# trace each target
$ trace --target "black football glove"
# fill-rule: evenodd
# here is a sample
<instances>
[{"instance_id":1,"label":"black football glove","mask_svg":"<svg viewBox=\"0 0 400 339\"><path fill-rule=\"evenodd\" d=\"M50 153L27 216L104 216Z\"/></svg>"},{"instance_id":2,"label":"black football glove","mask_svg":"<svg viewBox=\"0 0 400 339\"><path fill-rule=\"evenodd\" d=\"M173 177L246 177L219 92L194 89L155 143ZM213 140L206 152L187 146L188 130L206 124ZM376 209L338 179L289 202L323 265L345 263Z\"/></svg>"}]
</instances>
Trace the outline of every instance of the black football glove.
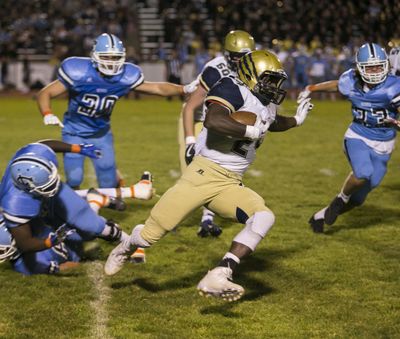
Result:
<instances>
[{"instance_id":1,"label":"black football glove","mask_svg":"<svg viewBox=\"0 0 400 339\"><path fill-rule=\"evenodd\" d=\"M187 165L189 165L192 161L195 154L195 143L191 143L186 145L185 156L185 160Z\"/></svg>"}]
</instances>

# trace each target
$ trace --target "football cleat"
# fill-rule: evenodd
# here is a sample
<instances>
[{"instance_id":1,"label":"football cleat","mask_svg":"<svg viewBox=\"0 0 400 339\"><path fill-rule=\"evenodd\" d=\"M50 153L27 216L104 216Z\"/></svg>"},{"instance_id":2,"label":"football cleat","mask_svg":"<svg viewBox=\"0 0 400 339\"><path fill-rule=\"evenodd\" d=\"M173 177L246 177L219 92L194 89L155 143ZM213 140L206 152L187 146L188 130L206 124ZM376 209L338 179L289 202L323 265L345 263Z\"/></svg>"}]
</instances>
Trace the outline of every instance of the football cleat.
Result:
<instances>
[{"instance_id":1,"label":"football cleat","mask_svg":"<svg viewBox=\"0 0 400 339\"><path fill-rule=\"evenodd\" d=\"M132 263L137 264L141 264L146 262L146 258L145 249L143 248L137 248L137 250L130 256L129 261Z\"/></svg>"},{"instance_id":2,"label":"football cleat","mask_svg":"<svg viewBox=\"0 0 400 339\"><path fill-rule=\"evenodd\" d=\"M313 231L313 232L318 233L323 233L324 229L324 219L315 219L315 215L313 215L308 221Z\"/></svg>"},{"instance_id":3,"label":"football cleat","mask_svg":"<svg viewBox=\"0 0 400 339\"><path fill-rule=\"evenodd\" d=\"M333 225L337 218L341 213L343 211L344 207L347 204L338 196L336 196L332 201L328 207L325 212L324 219L326 224L329 225Z\"/></svg>"},{"instance_id":4,"label":"football cleat","mask_svg":"<svg viewBox=\"0 0 400 339\"><path fill-rule=\"evenodd\" d=\"M241 286L232 282L232 270L228 267L220 267L220 266L208 271L208 272L199 283L197 286L200 296L221 298L222 299L230 302L235 301L241 298L244 293L244 288Z\"/></svg>"},{"instance_id":5,"label":"football cleat","mask_svg":"<svg viewBox=\"0 0 400 339\"><path fill-rule=\"evenodd\" d=\"M197 232L197 235L201 237L208 237L208 235L210 235L214 237L218 237L222 232L222 230L219 226L215 225L211 219L207 219L203 221L202 221L199 228Z\"/></svg>"},{"instance_id":6,"label":"football cleat","mask_svg":"<svg viewBox=\"0 0 400 339\"><path fill-rule=\"evenodd\" d=\"M120 271L125 263L127 262L132 254L135 250L134 248L133 250L128 246L127 246L126 242L122 241L119 245L114 248L109 255L105 264L104 270L106 275L110 275L108 276L114 275Z\"/></svg>"},{"instance_id":7,"label":"football cleat","mask_svg":"<svg viewBox=\"0 0 400 339\"><path fill-rule=\"evenodd\" d=\"M153 188L153 178L152 174L148 171L144 171L142 175L140 181L136 184L131 186L132 195L132 199L133 198L144 200L150 200L155 192Z\"/></svg>"},{"instance_id":8,"label":"football cleat","mask_svg":"<svg viewBox=\"0 0 400 339\"><path fill-rule=\"evenodd\" d=\"M122 211L126 209L126 205L124 201L122 199L105 195L101 193L94 188L90 188L88 191L86 198L89 203L93 203L97 204L100 208L105 207L115 210L120 211Z\"/></svg>"}]
</instances>

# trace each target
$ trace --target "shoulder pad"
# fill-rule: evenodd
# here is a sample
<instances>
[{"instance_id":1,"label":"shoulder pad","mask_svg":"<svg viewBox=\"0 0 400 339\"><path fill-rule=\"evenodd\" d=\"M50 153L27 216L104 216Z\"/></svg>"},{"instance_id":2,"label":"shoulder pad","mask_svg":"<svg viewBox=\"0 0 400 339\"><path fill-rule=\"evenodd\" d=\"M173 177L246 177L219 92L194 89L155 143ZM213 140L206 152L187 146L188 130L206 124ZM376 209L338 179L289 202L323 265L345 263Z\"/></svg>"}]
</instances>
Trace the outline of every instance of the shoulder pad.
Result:
<instances>
[{"instance_id":1,"label":"shoulder pad","mask_svg":"<svg viewBox=\"0 0 400 339\"><path fill-rule=\"evenodd\" d=\"M143 83L144 79L144 76L142 71L140 67L132 63L125 63L125 66L123 76L121 80L123 82L130 86L132 89L138 86Z\"/></svg>"},{"instance_id":2,"label":"shoulder pad","mask_svg":"<svg viewBox=\"0 0 400 339\"><path fill-rule=\"evenodd\" d=\"M355 70L351 69L345 72L340 76L338 84L338 88L339 92L345 96L349 96L350 91L354 86L354 82L356 81L355 76Z\"/></svg>"},{"instance_id":3,"label":"shoulder pad","mask_svg":"<svg viewBox=\"0 0 400 339\"><path fill-rule=\"evenodd\" d=\"M80 57L71 57L64 60L61 64L58 70L58 77L62 82L68 86L73 86L75 82L80 80L85 77L89 69L93 66L92 62L90 58Z\"/></svg>"},{"instance_id":4,"label":"shoulder pad","mask_svg":"<svg viewBox=\"0 0 400 339\"><path fill-rule=\"evenodd\" d=\"M206 68L205 68L203 72L201 74L199 80L201 85L208 91L219 81L222 77L220 73L216 68L210 66Z\"/></svg>"},{"instance_id":5,"label":"shoulder pad","mask_svg":"<svg viewBox=\"0 0 400 339\"><path fill-rule=\"evenodd\" d=\"M41 202L39 199L36 199L27 193L19 190L15 188L10 190L2 199L2 203L3 215L5 220L8 227L15 227L22 224L26 223L33 218L38 216L40 212Z\"/></svg>"},{"instance_id":6,"label":"shoulder pad","mask_svg":"<svg viewBox=\"0 0 400 339\"><path fill-rule=\"evenodd\" d=\"M242 95L238 84L234 80L229 77L224 77L211 89L206 98L206 104L209 104L211 102L217 102L225 106L232 112L236 111L244 105L244 100Z\"/></svg>"}]
</instances>

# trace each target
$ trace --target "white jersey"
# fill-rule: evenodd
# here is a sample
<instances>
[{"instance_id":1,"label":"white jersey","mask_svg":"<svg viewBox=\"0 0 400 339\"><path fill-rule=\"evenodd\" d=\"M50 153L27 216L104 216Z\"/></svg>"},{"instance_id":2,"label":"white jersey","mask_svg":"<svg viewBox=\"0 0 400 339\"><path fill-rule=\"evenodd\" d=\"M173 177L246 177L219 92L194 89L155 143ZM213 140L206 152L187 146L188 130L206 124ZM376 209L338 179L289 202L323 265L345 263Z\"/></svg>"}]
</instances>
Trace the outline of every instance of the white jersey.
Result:
<instances>
[{"instance_id":1,"label":"white jersey","mask_svg":"<svg viewBox=\"0 0 400 339\"><path fill-rule=\"evenodd\" d=\"M254 161L256 154L256 148L260 146L262 140L237 139L227 136L223 136L210 131L204 126L197 139L196 146L196 155L202 156L233 172L243 175L249 166ZM267 126L271 125L275 120L277 112L277 105L271 104L264 106L257 97L252 94L250 90L235 79L230 77L225 77L216 85L210 91L206 99L206 105L208 101L218 102L229 109L231 113L237 111L245 111L252 112L257 115L257 120L266 122Z\"/></svg>"},{"instance_id":2,"label":"white jersey","mask_svg":"<svg viewBox=\"0 0 400 339\"><path fill-rule=\"evenodd\" d=\"M199 74L198 79L199 83L205 88L207 92L217 83L224 77L232 75L236 76L236 73L230 70L227 63L226 59L222 56L218 56L207 62L203 68L202 72ZM204 104L200 110L196 110L194 120L197 121L205 121L205 116L206 108Z\"/></svg>"},{"instance_id":3,"label":"white jersey","mask_svg":"<svg viewBox=\"0 0 400 339\"><path fill-rule=\"evenodd\" d=\"M400 47L395 47L397 48L392 48L389 54L389 61L391 69L391 74L396 75L400 75Z\"/></svg>"}]
</instances>

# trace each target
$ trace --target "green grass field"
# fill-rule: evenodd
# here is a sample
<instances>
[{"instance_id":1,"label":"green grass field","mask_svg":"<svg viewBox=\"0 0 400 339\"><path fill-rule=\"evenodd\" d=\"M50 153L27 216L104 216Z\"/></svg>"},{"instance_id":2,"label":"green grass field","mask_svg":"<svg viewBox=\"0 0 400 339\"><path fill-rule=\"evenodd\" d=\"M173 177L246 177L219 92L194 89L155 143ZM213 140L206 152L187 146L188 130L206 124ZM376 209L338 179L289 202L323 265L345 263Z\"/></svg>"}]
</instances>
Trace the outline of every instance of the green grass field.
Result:
<instances>
[{"instance_id":1,"label":"green grass field","mask_svg":"<svg viewBox=\"0 0 400 339\"><path fill-rule=\"evenodd\" d=\"M400 156L398 150L394 152L387 175L379 188L372 192L364 206L343 216L323 235L312 234L307 222L312 213L326 205L339 190L349 170L342 148L342 137L351 119L348 102L315 101L315 108L303 126L284 133L269 134L258 152L258 158L245 178L245 184L254 189L265 198L266 204L276 213L276 224L252 256L243 261L235 278L247 291L239 302L229 303L199 297L195 287L204 274L218 262L241 226L227 220L217 219L224 232L219 239L200 239L195 235L201 211L196 212L182 224L176 233L171 233L147 251L147 264L138 266L129 263L118 275L110 278L102 274L103 263L112 247L99 239L101 250L94 261L87 261L78 268L56 276L23 277L12 271L7 263L0 265L0 338L400 338L400 219ZM179 170L176 133L180 102L144 99L139 101L121 100L112 114L118 165L129 184L138 180L142 171L149 170L154 174L156 191L161 194L176 181L170 174ZM3 170L12 154L22 145L42 138L58 138L61 132L55 127L44 127L33 100L21 98L11 99L1 98L0 157ZM135 224L145 221L154 201L147 202L130 201L127 211L120 213L104 210L101 214L115 219L129 232ZM287 100L283 114L293 115L295 103ZM55 102L54 109L60 116L67 102L60 100ZM93 172L87 168L86 186L93 185Z\"/></svg>"}]
</instances>

